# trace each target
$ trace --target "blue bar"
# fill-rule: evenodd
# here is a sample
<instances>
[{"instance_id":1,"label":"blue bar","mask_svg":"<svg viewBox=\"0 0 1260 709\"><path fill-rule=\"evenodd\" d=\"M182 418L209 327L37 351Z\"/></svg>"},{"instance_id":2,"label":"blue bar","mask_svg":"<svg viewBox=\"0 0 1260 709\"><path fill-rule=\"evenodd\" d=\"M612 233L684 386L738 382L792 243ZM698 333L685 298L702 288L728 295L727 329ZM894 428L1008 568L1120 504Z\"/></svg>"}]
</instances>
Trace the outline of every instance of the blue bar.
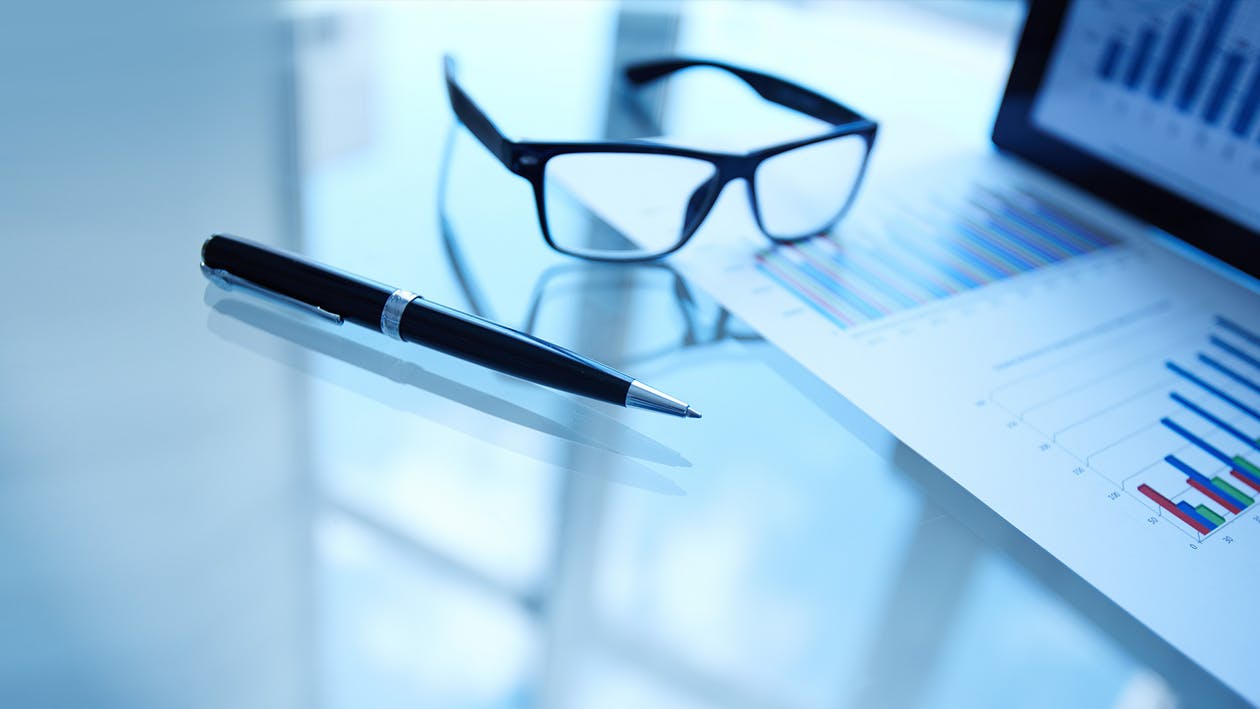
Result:
<instances>
[{"instance_id":1,"label":"blue bar","mask_svg":"<svg viewBox=\"0 0 1260 709\"><path fill-rule=\"evenodd\" d=\"M1200 416L1206 419L1236 438L1242 441L1255 450L1260 451L1260 443L1242 431L1186 399L1177 392L1170 393L1172 399L1176 401Z\"/></svg>"},{"instance_id":2,"label":"blue bar","mask_svg":"<svg viewBox=\"0 0 1260 709\"><path fill-rule=\"evenodd\" d=\"M888 229L893 238L892 244L911 260L922 265L930 271L934 270L942 272L967 289L973 289L988 282L973 277L965 271L958 268L946 259L952 255L940 249L940 258L936 254L928 255L916 244L908 244L903 236L905 232L901 231L900 227L893 226Z\"/></svg>"},{"instance_id":3,"label":"blue bar","mask_svg":"<svg viewBox=\"0 0 1260 709\"><path fill-rule=\"evenodd\" d=\"M1056 233L1050 228L1034 220L1037 215L1029 215L1008 205L1000 208L999 214L1021 226L1035 233L1060 250L1067 254L1067 256L1055 256L1054 261L1058 261L1068 257L1088 252L1087 250L1064 238Z\"/></svg>"},{"instance_id":4,"label":"blue bar","mask_svg":"<svg viewBox=\"0 0 1260 709\"><path fill-rule=\"evenodd\" d=\"M847 322L825 308L810 297L797 296L805 303L820 315L828 319L842 329L852 327L859 318L854 317L854 323ZM782 278L762 262L759 262L756 267L765 275L786 289L799 293L799 287L795 284Z\"/></svg>"},{"instance_id":5,"label":"blue bar","mask_svg":"<svg viewBox=\"0 0 1260 709\"><path fill-rule=\"evenodd\" d=\"M872 290L893 301L902 309L912 307L918 303L913 297L904 294L882 277L873 274L870 269L853 266L850 261L844 258L842 254L826 254L816 245L807 242L797 246L799 252L804 254L807 247L812 257L838 266L847 278L861 281Z\"/></svg>"},{"instance_id":6,"label":"blue bar","mask_svg":"<svg viewBox=\"0 0 1260 709\"><path fill-rule=\"evenodd\" d=\"M1201 483L1212 487L1210 480L1172 454L1165 457L1165 461L1190 477Z\"/></svg>"},{"instance_id":7,"label":"blue bar","mask_svg":"<svg viewBox=\"0 0 1260 709\"><path fill-rule=\"evenodd\" d=\"M928 281L937 279L952 283L956 287L962 290L968 290L978 285L948 264L929 261L916 249L910 249L894 238L887 243L888 249L880 257L889 268L896 268L908 273L915 281L928 288ZM945 297L950 294L946 290L940 297ZM931 288L940 288L933 283Z\"/></svg>"},{"instance_id":8,"label":"blue bar","mask_svg":"<svg viewBox=\"0 0 1260 709\"><path fill-rule=\"evenodd\" d=\"M792 262L795 267L822 288L857 310L868 319L877 319L885 314L853 294L843 283L839 283L812 264L802 261L803 262Z\"/></svg>"},{"instance_id":9,"label":"blue bar","mask_svg":"<svg viewBox=\"0 0 1260 709\"><path fill-rule=\"evenodd\" d=\"M1170 370L1213 394L1260 422L1260 412L1250 407L1216 387L1172 362L1166 362L1166 365Z\"/></svg>"},{"instance_id":10,"label":"blue bar","mask_svg":"<svg viewBox=\"0 0 1260 709\"><path fill-rule=\"evenodd\" d=\"M1216 50L1236 0L1218 0L1216 7L1210 16L1193 57L1188 71L1183 80L1176 102L1177 108L1183 112L1188 112L1199 95L1211 59Z\"/></svg>"},{"instance_id":11,"label":"blue bar","mask_svg":"<svg viewBox=\"0 0 1260 709\"><path fill-rule=\"evenodd\" d=\"M1188 13L1181 13L1175 23L1165 51L1158 67L1154 81L1151 88L1151 97L1158 102L1163 99L1167 92L1177 65L1185 49L1192 26L1192 16Z\"/></svg>"},{"instance_id":12,"label":"blue bar","mask_svg":"<svg viewBox=\"0 0 1260 709\"><path fill-rule=\"evenodd\" d=\"M1252 356L1229 343L1215 336L1210 336L1209 341L1213 344L1254 367L1260 369L1260 360Z\"/></svg>"},{"instance_id":13,"label":"blue bar","mask_svg":"<svg viewBox=\"0 0 1260 709\"><path fill-rule=\"evenodd\" d=\"M1119 37L1113 36L1108 41L1105 47L1097 69L1098 77L1105 81L1108 81L1114 78L1119 65L1120 55L1123 49L1123 44Z\"/></svg>"},{"instance_id":14,"label":"blue bar","mask_svg":"<svg viewBox=\"0 0 1260 709\"><path fill-rule=\"evenodd\" d=\"M1029 211L1007 202L1000 207L998 213L1039 235L1055 248L1068 255L1063 257L1056 257L1056 261L1068 257L1085 253L1099 247L1086 235L1072 233L1070 228L1034 210ZM1061 230L1068 234L1068 238L1056 231Z\"/></svg>"},{"instance_id":15,"label":"blue bar","mask_svg":"<svg viewBox=\"0 0 1260 709\"><path fill-rule=\"evenodd\" d=\"M1221 461L1231 469L1235 469L1236 465L1232 458L1194 434L1185 429L1170 419L1166 417L1161 419L1161 423L1210 455Z\"/></svg>"},{"instance_id":16,"label":"blue bar","mask_svg":"<svg viewBox=\"0 0 1260 709\"><path fill-rule=\"evenodd\" d=\"M1250 81L1240 102L1238 109L1235 114L1230 130L1238 137L1243 138L1251 131L1260 105L1260 58L1254 62L1254 67Z\"/></svg>"},{"instance_id":17,"label":"blue bar","mask_svg":"<svg viewBox=\"0 0 1260 709\"><path fill-rule=\"evenodd\" d=\"M1152 50L1157 39L1157 33L1153 28L1147 27L1139 35L1133 57L1129 64L1123 80L1127 88L1136 89L1146 72Z\"/></svg>"},{"instance_id":18,"label":"blue bar","mask_svg":"<svg viewBox=\"0 0 1260 709\"><path fill-rule=\"evenodd\" d=\"M1164 461L1181 471L1188 477L1209 490L1218 490L1217 486L1200 472L1189 466L1176 456L1164 456ZM1226 500L1234 500L1234 497L1228 497L1226 490L1221 490L1221 495L1226 495ZM1233 504L1241 506L1243 503L1235 500Z\"/></svg>"},{"instance_id":19,"label":"blue bar","mask_svg":"<svg viewBox=\"0 0 1260 709\"><path fill-rule=\"evenodd\" d=\"M1002 235L1012 238L1004 239L1000 236L990 233L986 233L962 223L955 223L955 229L963 235L967 241L980 248L1020 273L1035 269L1038 264L1031 262L1006 242L1019 238L1009 234Z\"/></svg>"},{"instance_id":20,"label":"blue bar","mask_svg":"<svg viewBox=\"0 0 1260 709\"><path fill-rule=\"evenodd\" d=\"M1174 455L1169 455L1165 457L1165 461L1192 479L1211 490L1219 490L1212 481L1187 464L1182 461ZM1241 507L1242 503L1235 500L1224 491L1220 491L1221 495L1232 501L1237 505Z\"/></svg>"},{"instance_id":21,"label":"blue bar","mask_svg":"<svg viewBox=\"0 0 1260 709\"><path fill-rule=\"evenodd\" d=\"M1205 526L1210 531L1215 529L1218 526L1200 514L1195 508L1184 501L1177 502L1177 507L1201 524Z\"/></svg>"},{"instance_id":22,"label":"blue bar","mask_svg":"<svg viewBox=\"0 0 1260 709\"><path fill-rule=\"evenodd\" d=\"M1005 272L998 266L992 265L981 257L970 252L962 245L962 240L951 239L941 245L942 249L951 256L968 265L989 279L985 283L1003 279L1013 275Z\"/></svg>"},{"instance_id":23,"label":"blue bar","mask_svg":"<svg viewBox=\"0 0 1260 709\"><path fill-rule=\"evenodd\" d=\"M1011 196L985 189L987 193L1001 205L995 212L1021 223L1046 237L1052 243L1062 250L1070 254L1084 253L1115 243L1113 239L1099 237L1088 229L1057 213L1039 199L1026 192L1022 193L1030 204L1017 203Z\"/></svg>"},{"instance_id":24,"label":"blue bar","mask_svg":"<svg viewBox=\"0 0 1260 709\"><path fill-rule=\"evenodd\" d=\"M1222 114L1225 103L1237 80L1244 61L1243 56L1236 52L1230 52L1224 56L1224 63L1219 73L1215 84L1204 109L1203 118L1207 124L1214 125L1218 123Z\"/></svg>"},{"instance_id":25,"label":"blue bar","mask_svg":"<svg viewBox=\"0 0 1260 709\"><path fill-rule=\"evenodd\" d=\"M1257 477L1249 471L1241 466L1235 465L1232 466L1232 470L1235 474L1240 475L1248 479L1260 487L1260 478Z\"/></svg>"},{"instance_id":26,"label":"blue bar","mask_svg":"<svg viewBox=\"0 0 1260 709\"><path fill-rule=\"evenodd\" d=\"M1063 254L1057 253L1054 248L1055 242L1048 240L1038 233L1014 220L991 212L985 219L983 227L1002 231L1018 241L1023 247L1034 253L1045 263L1053 263L1063 260L1072 254Z\"/></svg>"},{"instance_id":27,"label":"blue bar","mask_svg":"<svg viewBox=\"0 0 1260 709\"><path fill-rule=\"evenodd\" d=\"M1103 234L1095 233L1092 228L1079 223L1073 218L1068 216L1039 200L1034 200L1033 213L1060 227L1072 238L1076 238L1090 244L1095 248L1101 248L1118 243L1117 239Z\"/></svg>"},{"instance_id":28,"label":"blue bar","mask_svg":"<svg viewBox=\"0 0 1260 709\"><path fill-rule=\"evenodd\" d=\"M1216 323L1221 327L1244 339L1253 345L1260 347L1260 336L1246 329L1234 322L1222 316L1216 316Z\"/></svg>"},{"instance_id":29,"label":"blue bar","mask_svg":"<svg viewBox=\"0 0 1260 709\"><path fill-rule=\"evenodd\" d=\"M1201 353L1197 356L1201 361L1227 377L1259 394L1260 394L1260 384L1255 383L1216 360Z\"/></svg>"}]
</instances>

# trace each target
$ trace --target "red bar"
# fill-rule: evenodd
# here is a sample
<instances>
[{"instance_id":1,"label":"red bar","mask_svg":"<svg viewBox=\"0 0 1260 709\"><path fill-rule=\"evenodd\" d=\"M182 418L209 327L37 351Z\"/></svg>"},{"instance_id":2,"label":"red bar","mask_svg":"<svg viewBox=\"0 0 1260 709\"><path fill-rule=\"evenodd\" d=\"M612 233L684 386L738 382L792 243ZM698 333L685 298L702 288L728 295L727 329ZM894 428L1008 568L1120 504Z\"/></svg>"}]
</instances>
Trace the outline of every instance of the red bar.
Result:
<instances>
[{"instance_id":1,"label":"red bar","mask_svg":"<svg viewBox=\"0 0 1260 709\"><path fill-rule=\"evenodd\" d=\"M1243 508L1236 501L1229 499L1224 495L1212 488L1203 485L1199 482L1189 477L1187 481L1191 486L1227 509L1234 514L1240 514Z\"/></svg>"},{"instance_id":2,"label":"red bar","mask_svg":"<svg viewBox=\"0 0 1260 709\"><path fill-rule=\"evenodd\" d=\"M1230 470L1231 474L1239 480L1259 492L1260 492L1260 487L1249 477L1240 473L1238 470Z\"/></svg>"},{"instance_id":3,"label":"red bar","mask_svg":"<svg viewBox=\"0 0 1260 709\"><path fill-rule=\"evenodd\" d=\"M1138 490L1144 494L1149 498L1200 533L1206 535L1210 533L1208 529L1187 515L1173 503L1162 495L1144 483L1138 486Z\"/></svg>"}]
</instances>

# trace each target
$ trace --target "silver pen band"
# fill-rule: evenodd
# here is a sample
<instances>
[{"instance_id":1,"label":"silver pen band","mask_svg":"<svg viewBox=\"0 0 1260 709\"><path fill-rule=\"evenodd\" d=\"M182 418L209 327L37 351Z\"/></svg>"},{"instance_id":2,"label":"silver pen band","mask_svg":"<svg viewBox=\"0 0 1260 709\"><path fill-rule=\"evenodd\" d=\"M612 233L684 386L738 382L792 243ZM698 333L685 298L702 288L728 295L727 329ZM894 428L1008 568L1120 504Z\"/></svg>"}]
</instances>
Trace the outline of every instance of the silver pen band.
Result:
<instances>
[{"instance_id":1,"label":"silver pen band","mask_svg":"<svg viewBox=\"0 0 1260 709\"><path fill-rule=\"evenodd\" d=\"M399 330L399 326L402 315L407 305L418 297L415 293L402 289L397 289L389 296L382 310L380 319L381 323L380 329L382 333L396 340L402 340Z\"/></svg>"},{"instance_id":2,"label":"silver pen band","mask_svg":"<svg viewBox=\"0 0 1260 709\"><path fill-rule=\"evenodd\" d=\"M682 417L690 417L699 418L699 414L693 413L689 406L685 403L652 387L648 386L634 379L628 387L624 405L628 407L640 408Z\"/></svg>"}]
</instances>

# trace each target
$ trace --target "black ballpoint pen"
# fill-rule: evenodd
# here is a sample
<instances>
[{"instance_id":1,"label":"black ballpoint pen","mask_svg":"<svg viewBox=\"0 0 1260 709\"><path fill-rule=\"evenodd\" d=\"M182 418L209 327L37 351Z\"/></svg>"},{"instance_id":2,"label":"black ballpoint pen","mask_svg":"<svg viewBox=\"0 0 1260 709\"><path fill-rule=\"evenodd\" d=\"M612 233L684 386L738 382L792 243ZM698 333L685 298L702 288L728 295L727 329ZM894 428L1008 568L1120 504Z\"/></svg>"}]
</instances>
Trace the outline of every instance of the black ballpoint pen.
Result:
<instances>
[{"instance_id":1,"label":"black ballpoint pen","mask_svg":"<svg viewBox=\"0 0 1260 709\"><path fill-rule=\"evenodd\" d=\"M338 324L349 321L403 341L416 343L520 378L612 404L641 408L682 417L700 418L700 414L681 401L602 364L535 337L425 299L409 291L393 288L319 264L298 256L232 236L215 234L204 242L201 252L203 274L223 288L239 287L316 314Z\"/></svg>"}]
</instances>

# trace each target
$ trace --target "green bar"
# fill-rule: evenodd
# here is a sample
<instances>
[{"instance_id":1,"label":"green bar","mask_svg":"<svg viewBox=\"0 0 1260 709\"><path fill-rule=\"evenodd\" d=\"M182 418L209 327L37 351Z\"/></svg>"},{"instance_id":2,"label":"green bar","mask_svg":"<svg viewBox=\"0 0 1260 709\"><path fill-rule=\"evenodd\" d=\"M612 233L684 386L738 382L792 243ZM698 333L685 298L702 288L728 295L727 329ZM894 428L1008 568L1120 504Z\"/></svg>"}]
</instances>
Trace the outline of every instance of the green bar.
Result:
<instances>
[{"instance_id":1,"label":"green bar","mask_svg":"<svg viewBox=\"0 0 1260 709\"><path fill-rule=\"evenodd\" d=\"M1258 477L1260 477L1260 467L1257 466L1241 456L1235 456L1233 459L1234 463L1249 472Z\"/></svg>"},{"instance_id":2,"label":"green bar","mask_svg":"<svg viewBox=\"0 0 1260 709\"><path fill-rule=\"evenodd\" d=\"M1245 507L1247 507L1254 503L1254 499L1246 495L1219 477L1213 477L1212 481L1215 486L1222 491L1227 493Z\"/></svg>"},{"instance_id":3,"label":"green bar","mask_svg":"<svg viewBox=\"0 0 1260 709\"><path fill-rule=\"evenodd\" d=\"M1218 526L1224 524L1225 519L1204 505L1201 504L1196 506L1196 510L1203 516L1211 521Z\"/></svg>"}]
</instances>

